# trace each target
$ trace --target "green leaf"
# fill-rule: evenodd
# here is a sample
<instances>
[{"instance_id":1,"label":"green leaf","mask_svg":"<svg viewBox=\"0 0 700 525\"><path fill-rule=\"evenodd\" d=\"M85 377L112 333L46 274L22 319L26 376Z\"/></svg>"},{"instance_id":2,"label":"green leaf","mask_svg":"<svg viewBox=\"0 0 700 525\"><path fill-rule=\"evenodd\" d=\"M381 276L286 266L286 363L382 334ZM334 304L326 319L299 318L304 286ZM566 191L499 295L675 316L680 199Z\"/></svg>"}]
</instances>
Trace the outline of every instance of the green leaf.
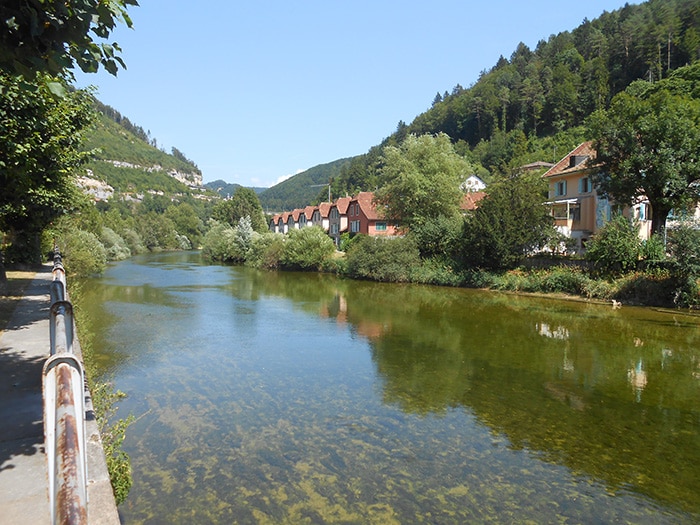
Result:
<instances>
[{"instance_id":1,"label":"green leaf","mask_svg":"<svg viewBox=\"0 0 700 525\"><path fill-rule=\"evenodd\" d=\"M62 83L58 82L47 82L46 85L50 92L57 97L62 98L65 96L66 92L65 88Z\"/></svg>"}]
</instances>

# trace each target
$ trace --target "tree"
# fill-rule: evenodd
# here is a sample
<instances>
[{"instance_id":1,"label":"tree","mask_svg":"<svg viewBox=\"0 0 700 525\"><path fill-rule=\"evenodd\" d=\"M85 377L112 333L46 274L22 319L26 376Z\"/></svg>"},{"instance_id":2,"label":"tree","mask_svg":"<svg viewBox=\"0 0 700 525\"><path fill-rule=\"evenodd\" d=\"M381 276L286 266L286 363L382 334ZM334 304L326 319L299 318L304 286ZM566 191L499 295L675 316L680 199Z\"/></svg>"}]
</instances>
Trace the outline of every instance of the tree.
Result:
<instances>
[{"instance_id":1,"label":"tree","mask_svg":"<svg viewBox=\"0 0 700 525\"><path fill-rule=\"evenodd\" d=\"M26 247L23 253L14 255L24 260L36 260L39 254L38 235L52 220L70 210L76 201L77 191L69 175L86 159L87 154L79 151L83 130L91 122L92 112L89 95L83 91L72 92L61 98L54 97L44 82L37 83L34 90L24 89L24 83L16 77L0 74L0 172L0 230L8 232L16 249L23 243Z\"/></svg>"},{"instance_id":2,"label":"tree","mask_svg":"<svg viewBox=\"0 0 700 525\"><path fill-rule=\"evenodd\" d=\"M401 237L394 239L359 235L347 252L347 266L348 274L354 278L388 282L410 282L411 271L420 266L420 253L417 245L412 237Z\"/></svg>"},{"instance_id":3,"label":"tree","mask_svg":"<svg viewBox=\"0 0 700 525\"><path fill-rule=\"evenodd\" d=\"M589 126L594 137L598 160L602 168L596 178L599 191L620 203L627 204L640 197L646 197L652 206L652 231L657 234L663 231L667 217L671 209L684 207L696 201L700 195L697 182L700 178L700 92L700 63L675 72L669 79L653 84L642 81L635 82L625 91L615 96L608 111L598 111L591 118Z\"/></svg>"},{"instance_id":4,"label":"tree","mask_svg":"<svg viewBox=\"0 0 700 525\"><path fill-rule=\"evenodd\" d=\"M191 204L187 203L180 204L171 206L166 209L165 214L173 223L178 233L187 237L194 248L200 244L204 227L202 220L198 217L195 210Z\"/></svg>"},{"instance_id":5,"label":"tree","mask_svg":"<svg viewBox=\"0 0 700 525\"><path fill-rule=\"evenodd\" d=\"M258 232L264 232L267 228L267 226L262 207L255 191L250 188L238 187L231 199L222 201L216 204L212 212L212 217L217 220L222 222L226 222L232 226L238 225L240 219L246 216L250 217L253 229Z\"/></svg>"},{"instance_id":6,"label":"tree","mask_svg":"<svg viewBox=\"0 0 700 525\"><path fill-rule=\"evenodd\" d=\"M489 186L487 195L465 221L461 247L461 258L467 266L494 269L510 268L518 265L524 256L533 251L546 245L549 238L554 232L552 218L543 204L545 199L546 184L543 179L535 174L523 174L504 179Z\"/></svg>"},{"instance_id":7,"label":"tree","mask_svg":"<svg viewBox=\"0 0 700 525\"><path fill-rule=\"evenodd\" d=\"M669 232L668 245L672 258L672 275L675 281L676 289L674 293L674 302L680 306L696 306L700 300L698 281L700 274L700 231L695 224L685 221Z\"/></svg>"},{"instance_id":8,"label":"tree","mask_svg":"<svg viewBox=\"0 0 700 525\"><path fill-rule=\"evenodd\" d=\"M335 246L332 240L320 226L313 226L313 227L298 229L292 229L287 236L284 251L281 257L281 263L286 269L305 270L319 270L326 260L330 258L335 251Z\"/></svg>"},{"instance_id":9,"label":"tree","mask_svg":"<svg viewBox=\"0 0 700 525\"><path fill-rule=\"evenodd\" d=\"M408 227L418 222L441 216L452 217L459 214L462 194L459 186L474 169L468 161L456 154L448 136L442 133L437 135L408 136L401 146L388 146L384 148L381 173L383 185L375 192L375 201L385 207L385 216Z\"/></svg>"},{"instance_id":10,"label":"tree","mask_svg":"<svg viewBox=\"0 0 700 525\"><path fill-rule=\"evenodd\" d=\"M16 0L0 2L0 69L11 76L20 75L33 80L38 72L56 76L64 75L77 64L85 72L96 72L101 66L115 76L119 67L126 67L119 54L122 50L117 43L98 42L107 39L118 23L123 23L128 27L132 27L132 22L127 12L127 6L138 6L137 0L40 0Z\"/></svg>"},{"instance_id":11,"label":"tree","mask_svg":"<svg viewBox=\"0 0 700 525\"><path fill-rule=\"evenodd\" d=\"M600 274L606 276L616 276L626 273L635 269L640 258L642 245L638 233L638 223L621 215L617 215L590 239L586 245L586 259L594 263L596 271Z\"/></svg>"}]
</instances>

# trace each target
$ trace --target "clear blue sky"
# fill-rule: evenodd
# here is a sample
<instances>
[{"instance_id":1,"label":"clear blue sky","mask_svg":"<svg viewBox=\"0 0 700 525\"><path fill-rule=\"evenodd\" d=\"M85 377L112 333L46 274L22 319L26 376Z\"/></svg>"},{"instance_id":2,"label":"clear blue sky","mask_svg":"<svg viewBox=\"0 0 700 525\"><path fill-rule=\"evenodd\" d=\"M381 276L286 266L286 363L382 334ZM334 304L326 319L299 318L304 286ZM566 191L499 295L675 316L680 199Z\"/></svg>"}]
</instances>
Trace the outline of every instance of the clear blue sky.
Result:
<instances>
[{"instance_id":1,"label":"clear blue sky","mask_svg":"<svg viewBox=\"0 0 700 525\"><path fill-rule=\"evenodd\" d=\"M533 50L539 41L559 32L576 28L582 21L622 7L625 0L532 0L528 1L408 0L257 0L253 1L209 0L200 2L169 0L141 0L141 6L129 10L135 28L130 30L120 27L114 34L128 68L119 72L117 79L104 72L92 75L76 74L78 86L95 85L98 98L149 132L168 153L173 145L198 164L206 182L220 179L248 186L268 186L315 165L363 153L393 132L400 119L408 123L431 106L435 93L449 91L457 84L468 87L476 81L481 71L493 67L501 54L508 59L521 40Z\"/></svg>"}]
</instances>

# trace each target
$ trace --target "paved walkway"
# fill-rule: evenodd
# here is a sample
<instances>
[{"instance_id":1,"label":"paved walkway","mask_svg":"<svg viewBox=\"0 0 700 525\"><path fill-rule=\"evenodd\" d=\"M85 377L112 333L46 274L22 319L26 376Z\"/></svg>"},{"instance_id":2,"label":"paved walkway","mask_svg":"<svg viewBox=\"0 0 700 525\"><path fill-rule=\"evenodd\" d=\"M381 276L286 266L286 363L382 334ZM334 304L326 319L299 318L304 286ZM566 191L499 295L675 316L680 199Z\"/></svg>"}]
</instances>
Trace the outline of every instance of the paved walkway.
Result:
<instances>
[{"instance_id":1,"label":"paved walkway","mask_svg":"<svg viewBox=\"0 0 700 525\"><path fill-rule=\"evenodd\" d=\"M51 267L43 267L35 276L15 310L6 329L0 336L0 525L40 525L50 523L47 468L44 448L42 382L42 367L49 354L49 284L52 279ZM119 520L110 485L102 448L94 418L88 418L87 426L88 480L88 523L93 524L118 524ZM90 414L92 407L90 402L87 407Z\"/></svg>"}]
</instances>

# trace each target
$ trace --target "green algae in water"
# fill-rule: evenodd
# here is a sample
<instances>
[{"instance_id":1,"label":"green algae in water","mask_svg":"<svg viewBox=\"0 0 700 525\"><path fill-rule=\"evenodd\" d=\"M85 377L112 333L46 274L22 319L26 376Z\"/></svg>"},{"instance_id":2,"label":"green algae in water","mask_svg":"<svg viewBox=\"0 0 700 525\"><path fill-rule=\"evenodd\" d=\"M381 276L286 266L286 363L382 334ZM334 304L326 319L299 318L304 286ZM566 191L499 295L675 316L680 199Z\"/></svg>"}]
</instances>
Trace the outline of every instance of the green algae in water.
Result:
<instances>
[{"instance_id":1,"label":"green algae in water","mask_svg":"<svg viewBox=\"0 0 700 525\"><path fill-rule=\"evenodd\" d=\"M90 288L106 371L129 396L121 410L141 418L130 428L125 445L134 462L134 489L120 511L127 523L352 523L577 522L692 523L700 519L700 474L696 466L700 457L700 324L695 317L623 307L619 310L592 305L461 290L349 282L318 275L261 273L239 268L201 266L187 254L164 254L117 264ZM133 292L146 285L148 293Z\"/></svg>"}]
</instances>

